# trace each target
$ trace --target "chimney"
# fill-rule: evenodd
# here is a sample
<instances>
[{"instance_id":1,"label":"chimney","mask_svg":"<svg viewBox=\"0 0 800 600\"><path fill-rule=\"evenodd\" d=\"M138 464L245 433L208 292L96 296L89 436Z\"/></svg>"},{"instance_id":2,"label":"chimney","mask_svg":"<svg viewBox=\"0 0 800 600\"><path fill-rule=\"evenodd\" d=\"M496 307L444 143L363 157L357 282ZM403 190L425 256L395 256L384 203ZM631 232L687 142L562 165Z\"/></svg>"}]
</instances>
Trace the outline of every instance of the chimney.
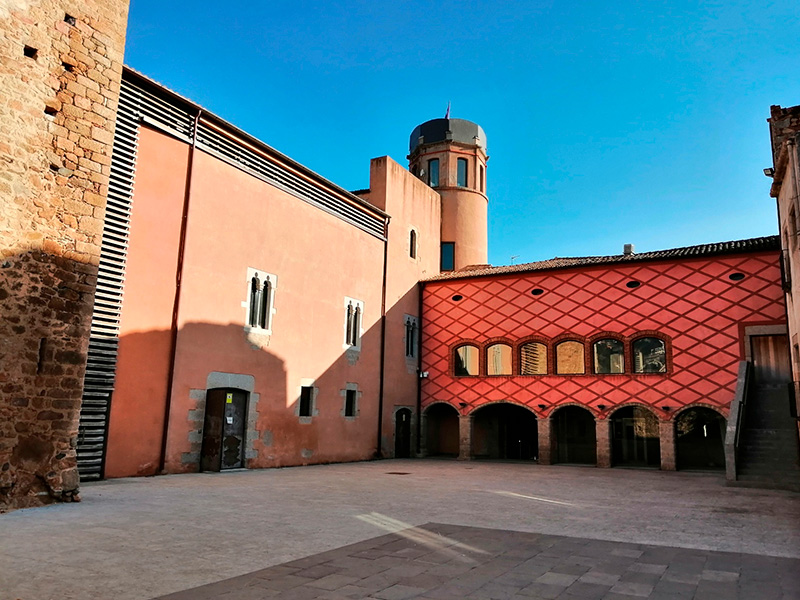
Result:
<instances>
[{"instance_id":1,"label":"chimney","mask_svg":"<svg viewBox=\"0 0 800 600\"><path fill-rule=\"evenodd\" d=\"M623 250L623 254L627 256L632 255L635 253L635 249L633 244L624 244Z\"/></svg>"}]
</instances>

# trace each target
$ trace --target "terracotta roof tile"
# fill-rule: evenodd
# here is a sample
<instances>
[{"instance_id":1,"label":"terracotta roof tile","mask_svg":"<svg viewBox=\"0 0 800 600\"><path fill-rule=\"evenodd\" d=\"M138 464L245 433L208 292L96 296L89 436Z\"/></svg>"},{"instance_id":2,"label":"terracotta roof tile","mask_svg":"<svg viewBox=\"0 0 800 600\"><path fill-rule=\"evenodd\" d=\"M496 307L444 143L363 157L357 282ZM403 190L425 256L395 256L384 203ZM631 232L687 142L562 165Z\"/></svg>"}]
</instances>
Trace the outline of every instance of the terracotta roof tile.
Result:
<instances>
[{"instance_id":1,"label":"terracotta roof tile","mask_svg":"<svg viewBox=\"0 0 800 600\"><path fill-rule=\"evenodd\" d=\"M641 253L600 256L572 257L556 257L546 260L516 265L477 268L473 265L461 270L443 273L425 280L434 281L458 279L507 274L524 273L584 266L649 261L683 258L689 258L749 252L772 251L780 250L780 240L778 235L699 245Z\"/></svg>"}]
</instances>

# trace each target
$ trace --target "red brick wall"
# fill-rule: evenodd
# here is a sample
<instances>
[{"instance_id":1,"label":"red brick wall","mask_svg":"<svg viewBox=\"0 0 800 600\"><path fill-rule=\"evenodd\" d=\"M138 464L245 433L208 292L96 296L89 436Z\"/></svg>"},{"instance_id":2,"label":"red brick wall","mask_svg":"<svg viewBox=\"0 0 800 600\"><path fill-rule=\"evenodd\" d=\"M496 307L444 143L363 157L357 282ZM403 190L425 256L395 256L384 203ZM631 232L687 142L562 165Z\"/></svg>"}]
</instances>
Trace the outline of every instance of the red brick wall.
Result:
<instances>
[{"instance_id":1,"label":"red brick wall","mask_svg":"<svg viewBox=\"0 0 800 600\"><path fill-rule=\"evenodd\" d=\"M435 401L448 402L465 414L488 402L506 401L526 405L540 416L547 416L557 407L571 402L587 406L595 415L606 416L623 403L638 402L655 408L662 419L691 404L706 404L726 413L734 394L738 361L743 359L743 325L786 323L777 252L668 262L654 262L426 283L424 295L423 368L430 376L423 381L423 407ZM534 337L557 341L568 338L586 341L586 375L553 375L553 344L548 348L548 376L485 376L485 349L489 341L502 338L520 341ZM664 374L631 374L630 339L644 332L658 332L668 340L668 372ZM618 375L591 375L591 341L604 332L623 336L626 340L626 373ZM455 377L452 373L452 352L461 340L478 342L481 352L481 377ZM728 276L736 271L747 275L742 281L732 282ZM633 290L624 285L632 279L642 283ZM519 364L518 344L514 344L514 363ZM545 292L535 297L530 292L537 287ZM464 296L460 301L451 300L454 295Z\"/></svg>"}]
</instances>

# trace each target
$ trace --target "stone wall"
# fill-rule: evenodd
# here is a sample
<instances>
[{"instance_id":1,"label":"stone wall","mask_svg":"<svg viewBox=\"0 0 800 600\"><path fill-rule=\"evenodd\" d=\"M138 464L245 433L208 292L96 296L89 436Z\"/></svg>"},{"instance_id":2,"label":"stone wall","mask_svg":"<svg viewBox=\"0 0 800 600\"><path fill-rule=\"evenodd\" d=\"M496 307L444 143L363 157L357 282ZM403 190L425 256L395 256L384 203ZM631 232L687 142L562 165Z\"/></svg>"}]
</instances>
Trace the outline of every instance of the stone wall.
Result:
<instances>
[{"instance_id":1,"label":"stone wall","mask_svg":"<svg viewBox=\"0 0 800 600\"><path fill-rule=\"evenodd\" d=\"M0 316L0 511L62 500L77 500L78 480L75 450L84 371L109 176L114 124L121 76L128 1L0 0Z\"/></svg>"}]
</instances>

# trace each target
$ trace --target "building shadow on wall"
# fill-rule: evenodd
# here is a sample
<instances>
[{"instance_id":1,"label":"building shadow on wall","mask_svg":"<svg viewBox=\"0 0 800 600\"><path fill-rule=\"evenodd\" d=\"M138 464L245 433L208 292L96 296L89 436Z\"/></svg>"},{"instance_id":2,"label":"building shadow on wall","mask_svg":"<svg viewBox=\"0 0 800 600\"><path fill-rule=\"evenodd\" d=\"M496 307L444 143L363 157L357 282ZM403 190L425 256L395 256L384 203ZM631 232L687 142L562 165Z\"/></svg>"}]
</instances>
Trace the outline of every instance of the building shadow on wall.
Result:
<instances>
[{"instance_id":1,"label":"building shadow on wall","mask_svg":"<svg viewBox=\"0 0 800 600\"><path fill-rule=\"evenodd\" d=\"M325 344L336 347L336 358L323 369L314 371L308 356L286 360L272 348L280 347L278 336L293 335L279 319L274 320L272 338L255 331L247 331L241 323L221 324L189 322L175 335L168 329L129 333L120 337L115 387L110 403L108 437L103 473L105 477L195 472L209 468L202 458L217 441L209 436L211 400L219 393L245 395L245 406L232 424L241 427L241 464L236 466L259 468L367 460L394 453L394 407L401 405L406 411L399 418L407 419L407 445L411 450L416 434L417 362L419 339L413 357L406 357L405 314L417 304L416 287L408 291L385 316L387 327L383 408L379 431L382 325L380 319L361 333L358 347L343 349L344 339L333 339ZM311 405L300 406L304 386L312 388ZM382 438L383 453L378 453L378 435Z\"/></svg>"},{"instance_id":2,"label":"building shadow on wall","mask_svg":"<svg viewBox=\"0 0 800 600\"><path fill-rule=\"evenodd\" d=\"M36 251L9 253L5 250L0 262L0 509L35 506L58 500L71 500L78 487L78 473L76 467L77 418L81 404L81 392L97 268L89 262L50 252Z\"/></svg>"}]
</instances>

